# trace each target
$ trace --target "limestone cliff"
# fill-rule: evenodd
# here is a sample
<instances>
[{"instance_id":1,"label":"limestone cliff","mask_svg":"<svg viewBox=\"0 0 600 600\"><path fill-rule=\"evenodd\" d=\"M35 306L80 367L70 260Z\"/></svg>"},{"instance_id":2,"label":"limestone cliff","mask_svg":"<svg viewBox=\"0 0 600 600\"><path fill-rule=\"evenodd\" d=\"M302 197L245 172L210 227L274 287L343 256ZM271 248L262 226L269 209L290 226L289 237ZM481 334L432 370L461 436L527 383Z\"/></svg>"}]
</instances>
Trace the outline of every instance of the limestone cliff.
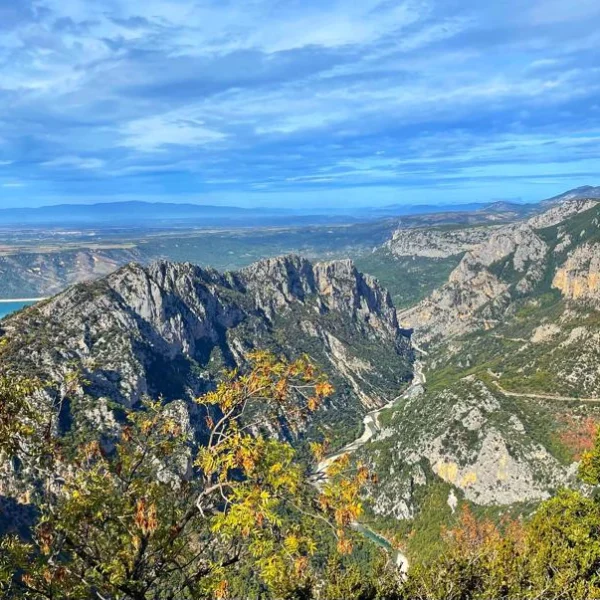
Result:
<instances>
[{"instance_id":1,"label":"limestone cliff","mask_svg":"<svg viewBox=\"0 0 600 600\"><path fill-rule=\"evenodd\" d=\"M43 303L3 322L4 363L22 372L31 372L47 380L59 381L66 370L76 364L89 380L86 393L134 406L144 395L163 396L166 400L187 399L208 389L212 380L223 367L243 366L247 353L255 348L268 349L291 358L306 352L326 370L339 391L322 416L328 426L350 435L367 409L385 404L411 376L410 340L401 333L389 294L373 279L358 272L350 260L316 264L293 255L261 261L239 272L222 273L188 264L160 262L145 267L132 263L99 281L78 285Z\"/></svg>"},{"instance_id":2,"label":"limestone cliff","mask_svg":"<svg viewBox=\"0 0 600 600\"><path fill-rule=\"evenodd\" d=\"M582 243L591 232L599 228L594 223L600 204L595 200L583 200L577 199L555 206L523 223L508 225L498 229L484 242L469 251L449 277L447 282L416 306L402 312L399 317L403 326L415 329L420 339L426 342L433 342L468 333L475 330L494 327L510 307L513 300L531 293L540 286L547 276L548 269L554 269L555 254L563 252L571 244L576 245ZM570 221L577 221L579 240L572 239L567 231ZM589 215L590 229L581 231L577 220L580 215ZM562 275L558 275L558 283L562 282Z\"/></svg>"},{"instance_id":3,"label":"limestone cliff","mask_svg":"<svg viewBox=\"0 0 600 600\"><path fill-rule=\"evenodd\" d=\"M390 239L383 247L396 257L410 256L417 256L429 258L445 258L450 256L459 255L471 250L488 239L499 226L482 226L478 227L449 229L445 228L420 228L410 229L402 228L395 231Z\"/></svg>"},{"instance_id":4,"label":"limestone cliff","mask_svg":"<svg viewBox=\"0 0 600 600\"><path fill-rule=\"evenodd\" d=\"M575 249L568 257L565 263L557 270L552 282L553 286L561 291L564 297L575 301L588 300L595 304L600 306L600 244L586 244Z\"/></svg>"}]
</instances>

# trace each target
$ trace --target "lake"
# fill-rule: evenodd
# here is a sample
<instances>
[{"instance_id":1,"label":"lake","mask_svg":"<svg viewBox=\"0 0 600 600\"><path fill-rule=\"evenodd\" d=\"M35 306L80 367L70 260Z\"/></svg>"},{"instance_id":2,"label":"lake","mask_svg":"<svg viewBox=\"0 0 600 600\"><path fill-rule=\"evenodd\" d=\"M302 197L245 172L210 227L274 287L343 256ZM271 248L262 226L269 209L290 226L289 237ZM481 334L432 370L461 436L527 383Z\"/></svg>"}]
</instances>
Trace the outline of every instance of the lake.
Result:
<instances>
[{"instance_id":1,"label":"lake","mask_svg":"<svg viewBox=\"0 0 600 600\"><path fill-rule=\"evenodd\" d=\"M26 306L34 304L34 302L30 301L8 301L0 300L0 319L8 315L17 311Z\"/></svg>"}]
</instances>

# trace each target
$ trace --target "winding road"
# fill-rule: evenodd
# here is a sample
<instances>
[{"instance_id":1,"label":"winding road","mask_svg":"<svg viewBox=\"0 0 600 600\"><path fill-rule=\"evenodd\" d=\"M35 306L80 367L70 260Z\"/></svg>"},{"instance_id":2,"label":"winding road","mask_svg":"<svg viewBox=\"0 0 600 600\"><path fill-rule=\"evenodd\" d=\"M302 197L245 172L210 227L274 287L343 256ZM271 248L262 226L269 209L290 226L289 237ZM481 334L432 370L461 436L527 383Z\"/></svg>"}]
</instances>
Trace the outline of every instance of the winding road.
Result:
<instances>
[{"instance_id":1,"label":"winding road","mask_svg":"<svg viewBox=\"0 0 600 600\"><path fill-rule=\"evenodd\" d=\"M401 400L411 399L423 393L426 380L422 361L416 360L414 364L414 375L410 386L400 395L394 398L382 407L368 413L363 420L364 430L361 436L348 444L334 454L325 458L318 464L314 480L315 487L320 488L327 480L327 470L331 464L344 455L354 453L381 432L382 428L379 419L379 415L392 407ZM352 525L355 529L392 554L394 562L405 577L409 567L409 562L406 556L393 546L391 542L362 524L357 522ZM413 343L413 348L425 356L426 352Z\"/></svg>"},{"instance_id":2,"label":"winding road","mask_svg":"<svg viewBox=\"0 0 600 600\"><path fill-rule=\"evenodd\" d=\"M505 389L501 386L499 382L495 381L493 382L502 394L511 397L516 397L547 400L556 401L573 402L596 403L600 403L600 398L593 398L573 397L556 395L532 393L516 392L512 392Z\"/></svg>"}]
</instances>

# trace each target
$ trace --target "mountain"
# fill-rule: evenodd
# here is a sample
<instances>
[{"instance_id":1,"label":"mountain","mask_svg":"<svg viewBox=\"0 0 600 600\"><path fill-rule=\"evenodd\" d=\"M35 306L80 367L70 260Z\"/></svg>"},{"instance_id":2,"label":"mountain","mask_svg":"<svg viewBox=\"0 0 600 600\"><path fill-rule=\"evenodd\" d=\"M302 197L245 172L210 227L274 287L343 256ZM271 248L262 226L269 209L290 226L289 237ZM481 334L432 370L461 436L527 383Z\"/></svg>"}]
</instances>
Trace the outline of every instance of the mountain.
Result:
<instances>
[{"instance_id":1,"label":"mountain","mask_svg":"<svg viewBox=\"0 0 600 600\"><path fill-rule=\"evenodd\" d=\"M105 229L126 228L132 229L151 228L210 227L242 228L254 226L274 226L305 225L321 223L351 222L355 220L352 216L340 216L324 214L317 211L317 215L305 210L290 210L275 208L244 208L233 206L218 206L197 204L126 201L91 204L71 204L53 205L34 208L14 208L0 209L0 227L7 228L21 227L54 228L76 227Z\"/></svg>"},{"instance_id":2,"label":"mountain","mask_svg":"<svg viewBox=\"0 0 600 600\"><path fill-rule=\"evenodd\" d=\"M427 343L456 335L462 335L477 329L493 327L512 306L512 299L532 292L554 275L548 271L554 267L556 260L574 245L580 245L586 238L595 239L598 202L592 199L570 200L554 205L550 209L523 222L513 224L494 230L487 241L469 251L450 275L447 282L421 303L401 314L401 319L405 326L417 328L421 339ZM576 227L575 223L582 223L582 229L575 234L570 232L570 227ZM556 228L564 221L565 226ZM591 227L584 227L589 222Z\"/></svg>"},{"instance_id":3,"label":"mountain","mask_svg":"<svg viewBox=\"0 0 600 600\"><path fill-rule=\"evenodd\" d=\"M95 279L111 273L124 264L142 258L141 252L135 248L96 249L80 248L80 249L45 252L16 252L0 256L0 295L4 298L44 297L56 294L69 285Z\"/></svg>"},{"instance_id":4,"label":"mountain","mask_svg":"<svg viewBox=\"0 0 600 600\"><path fill-rule=\"evenodd\" d=\"M183 399L193 418L195 405L189 398L207 391L221 369L242 366L251 349L266 349L291 358L307 352L324 369L338 389L331 403L317 415L312 436L320 435L316 427L324 427L336 441L351 438L359 429L364 412L389 402L411 377L412 352L409 339L401 332L389 294L372 278L358 272L350 260L313 264L295 255L261 261L237 272L222 273L188 264L158 262L146 267L133 263L100 280L71 287L62 294L2 321L3 364L22 373L30 373L47 381L60 381L67 370L76 366L88 380L84 390L100 403L93 409L104 415L107 401L135 406L145 394L170 401ZM65 423L76 421L79 408L71 405L60 420Z\"/></svg>"},{"instance_id":5,"label":"mountain","mask_svg":"<svg viewBox=\"0 0 600 600\"><path fill-rule=\"evenodd\" d=\"M570 190L559 195L543 201L540 204L542 208L546 208L549 206L571 200L590 199L600 199L600 187L588 186L583 186Z\"/></svg>"},{"instance_id":6,"label":"mountain","mask_svg":"<svg viewBox=\"0 0 600 600\"><path fill-rule=\"evenodd\" d=\"M83 224L100 223L107 223L114 225L121 223L134 223L142 221L209 218L207 219L250 216L256 211L237 207L188 204L160 203L129 201L92 204L71 204L53 205L34 208L9 208L0 210L0 224L55 224L59 225L79 223Z\"/></svg>"},{"instance_id":7,"label":"mountain","mask_svg":"<svg viewBox=\"0 0 600 600\"><path fill-rule=\"evenodd\" d=\"M378 474L378 483L371 489L369 502L374 524L407 535L406 550L421 556L439 543L439 527L454 523L460 504L498 520L507 515L527 515L560 487L576 485L576 462L590 424L600 418L600 373L599 366L600 330L600 202L592 198L566 200L525 221L494 229L489 238L466 253L446 281L425 300L399 314L401 325L413 328L416 341L426 348L419 354L426 367L427 385L423 393L398 404L381 415L379 435L359 452Z\"/></svg>"}]
</instances>

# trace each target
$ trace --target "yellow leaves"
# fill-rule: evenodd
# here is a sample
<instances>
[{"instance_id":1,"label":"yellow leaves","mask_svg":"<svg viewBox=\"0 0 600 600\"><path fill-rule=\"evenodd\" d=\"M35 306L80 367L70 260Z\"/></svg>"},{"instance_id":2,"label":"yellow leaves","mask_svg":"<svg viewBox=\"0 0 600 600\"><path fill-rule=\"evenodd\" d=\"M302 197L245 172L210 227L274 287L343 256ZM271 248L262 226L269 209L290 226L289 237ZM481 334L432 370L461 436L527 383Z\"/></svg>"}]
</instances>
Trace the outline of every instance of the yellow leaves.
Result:
<instances>
[{"instance_id":1,"label":"yellow leaves","mask_svg":"<svg viewBox=\"0 0 600 600\"><path fill-rule=\"evenodd\" d=\"M150 432L154 425L153 421L149 419L145 419L140 425L140 429L143 434L146 435Z\"/></svg>"},{"instance_id":2,"label":"yellow leaves","mask_svg":"<svg viewBox=\"0 0 600 600\"><path fill-rule=\"evenodd\" d=\"M311 442L309 446L311 452L316 461L319 462L323 459L326 453L327 449L327 444L323 443Z\"/></svg>"},{"instance_id":3,"label":"yellow leaves","mask_svg":"<svg viewBox=\"0 0 600 600\"><path fill-rule=\"evenodd\" d=\"M216 600L225 600L229 598L229 583L225 580L221 580L216 584L214 591L214 596Z\"/></svg>"},{"instance_id":4,"label":"yellow leaves","mask_svg":"<svg viewBox=\"0 0 600 600\"><path fill-rule=\"evenodd\" d=\"M172 419L168 419L162 424L162 428L161 430L164 435L174 436L173 437L181 435L181 427Z\"/></svg>"},{"instance_id":5,"label":"yellow leaves","mask_svg":"<svg viewBox=\"0 0 600 600\"><path fill-rule=\"evenodd\" d=\"M326 398L332 396L335 390L333 386L328 382L320 382L315 385L315 393L317 397L322 398Z\"/></svg>"},{"instance_id":6,"label":"yellow leaves","mask_svg":"<svg viewBox=\"0 0 600 600\"><path fill-rule=\"evenodd\" d=\"M214 473L217 468L217 458L214 452L209 449L205 447L201 447L198 451L195 462L194 464L205 473L206 476L209 477Z\"/></svg>"},{"instance_id":7,"label":"yellow leaves","mask_svg":"<svg viewBox=\"0 0 600 600\"><path fill-rule=\"evenodd\" d=\"M284 540L284 546L286 550L290 553L294 553L298 552L300 545L299 538L295 535L290 533Z\"/></svg>"}]
</instances>

